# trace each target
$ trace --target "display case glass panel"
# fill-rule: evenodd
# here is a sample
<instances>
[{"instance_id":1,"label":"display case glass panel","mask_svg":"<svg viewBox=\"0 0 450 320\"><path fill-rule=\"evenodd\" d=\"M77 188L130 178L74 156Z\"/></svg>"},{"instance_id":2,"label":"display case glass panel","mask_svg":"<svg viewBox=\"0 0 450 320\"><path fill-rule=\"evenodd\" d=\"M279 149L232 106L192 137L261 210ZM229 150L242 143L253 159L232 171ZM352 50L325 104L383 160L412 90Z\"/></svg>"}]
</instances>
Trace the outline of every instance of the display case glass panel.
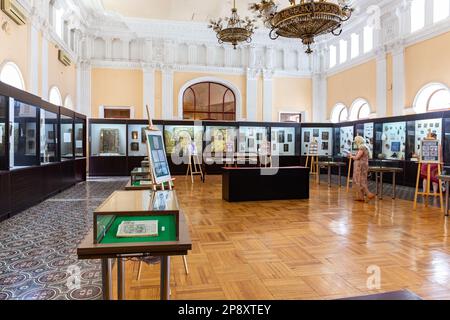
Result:
<instances>
[{"instance_id":1,"label":"display case glass panel","mask_svg":"<svg viewBox=\"0 0 450 320\"><path fill-rule=\"evenodd\" d=\"M287 156L295 156L296 152L296 127L279 127L281 128L271 127L271 144L272 148L271 151L272 155Z\"/></svg>"},{"instance_id":2,"label":"display case glass panel","mask_svg":"<svg viewBox=\"0 0 450 320\"><path fill-rule=\"evenodd\" d=\"M8 168L6 153L6 139L7 135L6 133L7 113L8 101L7 97L1 96L0 97L0 170L7 170Z\"/></svg>"},{"instance_id":3,"label":"display case glass panel","mask_svg":"<svg viewBox=\"0 0 450 320\"><path fill-rule=\"evenodd\" d=\"M39 122L38 117L38 108L16 100L11 99L10 104L10 114L13 118L12 133L10 136L10 144L13 148L10 148L10 168L15 169L38 165L40 164L38 153L39 136L37 131Z\"/></svg>"},{"instance_id":4,"label":"display case glass panel","mask_svg":"<svg viewBox=\"0 0 450 320\"><path fill-rule=\"evenodd\" d=\"M395 122L391 123L384 123L381 135L379 138L377 130L377 139L381 138L381 148L382 152L379 158L389 160L405 160L406 142L406 122Z\"/></svg>"},{"instance_id":5,"label":"display case glass panel","mask_svg":"<svg viewBox=\"0 0 450 320\"><path fill-rule=\"evenodd\" d=\"M40 135L40 152L41 164L45 164L57 162L59 161L58 156L57 144L58 126L59 123L58 118L58 114L42 109L41 112Z\"/></svg>"},{"instance_id":6,"label":"display case glass panel","mask_svg":"<svg viewBox=\"0 0 450 320\"><path fill-rule=\"evenodd\" d=\"M420 154L421 141L425 139L429 134L433 133L437 135L438 140L442 145L442 130L443 124L442 119L428 119L424 120L415 120L415 142L414 151L417 156Z\"/></svg>"},{"instance_id":7,"label":"display case glass panel","mask_svg":"<svg viewBox=\"0 0 450 320\"><path fill-rule=\"evenodd\" d=\"M63 115L62 114L60 120L61 124L60 135L61 161L73 160L74 156L74 142L73 144L74 137L73 126L74 128L73 118Z\"/></svg>"},{"instance_id":8,"label":"display case glass panel","mask_svg":"<svg viewBox=\"0 0 450 320\"><path fill-rule=\"evenodd\" d=\"M85 139L84 141L85 134L84 136L85 128L85 120L76 118L75 121L75 154L76 158L81 158L85 157Z\"/></svg>"},{"instance_id":9,"label":"display case glass panel","mask_svg":"<svg viewBox=\"0 0 450 320\"><path fill-rule=\"evenodd\" d=\"M374 150L374 123L363 123L365 124L360 124L356 125L356 135L359 136L364 137L366 146L368 147L369 151L369 158L371 159L373 158Z\"/></svg>"},{"instance_id":10,"label":"display case glass panel","mask_svg":"<svg viewBox=\"0 0 450 320\"><path fill-rule=\"evenodd\" d=\"M447 165L450 164L450 119L444 119L443 125L444 127L444 145L443 147L444 161Z\"/></svg>"},{"instance_id":11,"label":"display case glass panel","mask_svg":"<svg viewBox=\"0 0 450 320\"><path fill-rule=\"evenodd\" d=\"M134 124L128 124L128 155L135 157L139 156L140 157L144 157L148 155L146 135L145 136L145 131L148 127L148 125ZM154 127L160 131L164 130L162 125L154 125Z\"/></svg>"},{"instance_id":12,"label":"display case glass panel","mask_svg":"<svg viewBox=\"0 0 450 320\"><path fill-rule=\"evenodd\" d=\"M236 153L237 128L228 126L206 126L205 138L206 146L205 152L209 153L212 155L219 153L223 154L232 153Z\"/></svg>"},{"instance_id":13,"label":"display case glass panel","mask_svg":"<svg viewBox=\"0 0 450 320\"><path fill-rule=\"evenodd\" d=\"M345 157L353 152L354 131L354 127L353 126L349 126L347 127L342 127L339 129L340 133L340 143L339 148L340 156L344 156Z\"/></svg>"},{"instance_id":14,"label":"display case glass panel","mask_svg":"<svg viewBox=\"0 0 450 320\"><path fill-rule=\"evenodd\" d=\"M164 127L164 134L166 150L167 154L170 155L177 154L182 157L188 154L197 155L201 155L203 151L203 126L191 126L173 125L169 125Z\"/></svg>"},{"instance_id":15,"label":"display case glass panel","mask_svg":"<svg viewBox=\"0 0 450 320\"><path fill-rule=\"evenodd\" d=\"M302 128L302 155L308 155L309 151L310 143L317 142L319 147L318 152L319 150L318 156L332 156L333 144L332 138L333 136L333 128Z\"/></svg>"},{"instance_id":16,"label":"display case glass panel","mask_svg":"<svg viewBox=\"0 0 450 320\"><path fill-rule=\"evenodd\" d=\"M267 150L268 136L268 129L265 127L239 127L238 146L238 153L251 153L256 154L260 153L261 147L266 148Z\"/></svg>"},{"instance_id":17,"label":"display case glass panel","mask_svg":"<svg viewBox=\"0 0 450 320\"><path fill-rule=\"evenodd\" d=\"M126 156L127 147L126 146L126 124L91 124L90 141L91 156L99 156L103 157L116 156Z\"/></svg>"}]
</instances>

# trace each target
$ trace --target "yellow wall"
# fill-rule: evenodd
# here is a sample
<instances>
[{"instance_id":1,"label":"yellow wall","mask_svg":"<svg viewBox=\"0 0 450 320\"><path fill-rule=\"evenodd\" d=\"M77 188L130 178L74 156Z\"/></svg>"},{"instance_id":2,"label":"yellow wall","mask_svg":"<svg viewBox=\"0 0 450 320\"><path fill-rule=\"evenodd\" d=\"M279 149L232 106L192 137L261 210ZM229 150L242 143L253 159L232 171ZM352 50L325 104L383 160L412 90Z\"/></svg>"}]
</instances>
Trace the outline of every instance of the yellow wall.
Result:
<instances>
[{"instance_id":1,"label":"yellow wall","mask_svg":"<svg viewBox=\"0 0 450 320\"><path fill-rule=\"evenodd\" d=\"M162 75L161 71L155 71L155 80L154 78L155 84L155 118L157 119L161 119L162 117Z\"/></svg>"},{"instance_id":2,"label":"yellow wall","mask_svg":"<svg viewBox=\"0 0 450 320\"><path fill-rule=\"evenodd\" d=\"M77 89L76 91L77 81L77 73L76 68L74 63L67 67L62 64L58 59L58 48L53 44L49 43L48 55L49 59L48 66L48 80L49 90L54 86L58 87L62 97L62 103L64 106L64 101L69 94L76 108Z\"/></svg>"},{"instance_id":3,"label":"yellow wall","mask_svg":"<svg viewBox=\"0 0 450 320\"><path fill-rule=\"evenodd\" d=\"M272 121L279 121L279 112L286 111L300 112L305 110L307 113L307 117L306 121L311 121L312 113L312 79L292 78L273 78L273 110Z\"/></svg>"},{"instance_id":4,"label":"yellow wall","mask_svg":"<svg viewBox=\"0 0 450 320\"><path fill-rule=\"evenodd\" d=\"M19 26L8 17L4 13L0 11L0 22L7 21L8 23L9 32L7 33L2 29L0 29L0 65L6 61L14 62L20 68L25 84L27 91L30 87L29 70L29 28L30 28L29 24L23 26Z\"/></svg>"},{"instance_id":5,"label":"yellow wall","mask_svg":"<svg viewBox=\"0 0 450 320\"><path fill-rule=\"evenodd\" d=\"M450 50L450 32L419 43L406 48L405 53L406 102L406 107L412 107L415 97L421 88L428 83L433 82L440 82L445 84L450 87L450 60L449 56Z\"/></svg>"},{"instance_id":6,"label":"yellow wall","mask_svg":"<svg viewBox=\"0 0 450 320\"><path fill-rule=\"evenodd\" d=\"M134 107L135 113L135 118L140 119L144 118L143 109L143 72L139 70L105 69L92 69L91 106L91 114L93 118L99 118L99 106L111 106Z\"/></svg>"},{"instance_id":7,"label":"yellow wall","mask_svg":"<svg viewBox=\"0 0 450 320\"><path fill-rule=\"evenodd\" d=\"M179 101L178 97L181 89L187 82L197 78L206 77L214 77L222 79L231 83L240 91L242 100L242 117L246 118L247 113L246 98L246 77L237 75L220 75L213 73L204 73L182 72L175 72L174 77L174 115L178 118L178 105Z\"/></svg>"},{"instance_id":8,"label":"yellow wall","mask_svg":"<svg viewBox=\"0 0 450 320\"><path fill-rule=\"evenodd\" d=\"M367 100L372 108L372 112L376 111L376 60L372 60L368 62L357 66L351 69L343 71L327 78L328 93L327 114L329 118L333 107L338 103L344 103L349 109L353 102L358 98L362 98Z\"/></svg>"}]
</instances>

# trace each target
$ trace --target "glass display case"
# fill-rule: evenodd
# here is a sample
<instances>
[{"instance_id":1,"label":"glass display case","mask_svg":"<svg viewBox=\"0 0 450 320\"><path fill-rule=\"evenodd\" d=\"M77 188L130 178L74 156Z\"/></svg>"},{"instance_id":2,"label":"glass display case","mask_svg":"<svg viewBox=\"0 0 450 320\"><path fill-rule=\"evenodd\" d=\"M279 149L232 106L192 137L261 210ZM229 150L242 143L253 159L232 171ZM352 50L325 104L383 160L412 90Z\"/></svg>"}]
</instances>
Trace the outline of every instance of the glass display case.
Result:
<instances>
[{"instance_id":1,"label":"glass display case","mask_svg":"<svg viewBox=\"0 0 450 320\"><path fill-rule=\"evenodd\" d=\"M207 126L206 128L205 137L206 147L205 151L213 155L217 153L225 154L228 153L236 153L237 127L225 126Z\"/></svg>"},{"instance_id":2,"label":"glass display case","mask_svg":"<svg viewBox=\"0 0 450 320\"><path fill-rule=\"evenodd\" d=\"M116 156L126 156L126 152L127 150L126 146L127 124L91 124L90 137L90 152L91 156L99 156L103 157Z\"/></svg>"},{"instance_id":3,"label":"glass display case","mask_svg":"<svg viewBox=\"0 0 450 320\"><path fill-rule=\"evenodd\" d=\"M318 128L302 128L302 147L301 154L305 156L308 155L309 151L310 143L317 142L319 147L319 151L318 156L331 156L333 151L333 142L332 140L333 128L322 128L316 127Z\"/></svg>"},{"instance_id":4,"label":"glass display case","mask_svg":"<svg viewBox=\"0 0 450 320\"><path fill-rule=\"evenodd\" d=\"M74 137L73 126L74 128L73 119L74 118L61 114L60 121L60 143L61 161L73 160L74 156L74 142L73 144Z\"/></svg>"},{"instance_id":5,"label":"glass display case","mask_svg":"<svg viewBox=\"0 0 450 320\"><path fill-rule=\"evenodd\" d=\"M295 156L296 152L296 127L271 127L271 140L272 150L271 148L272 155L287 156Z\"/></svg>"},{"instance_id":6,"label":"glass display case","mask_svg":"<svg viewBox=\"0 0 450 320\"><path fill-rule=\"evenodd\" d=\"M0 97L0 170L7 170L8 168L6 152L6 139L7 135L6 131L7 115L8 101L7 97L1 96Z\"/></svg>"},{"instance_id":7,"label":"glass display case","mask_svg":"<svg viewBox=\"0 0 450 320\"><path fill-rule=\"evenodd\" d=\"M12 146L10 149L10 167L13 169L17 169L25 167L39 165L39 137L38 128L39 120L39 111L37 107L15 100L11 99L10 106L10 116L12 115L13 119L12 126L12 131L10 135L10 145Z\"/></svg>"},{"instance_id":8,"label":"glass display case","mask_svg":"<svg viewBox=\"0 0 450 320\"><path fill-rule=\"evenodd\" d=\"M429 134L433 133L437 135L438 141L442 144L443 123L443 119L436 119L416 120L415 123L414 152L415 154L411 156L414 158L420 154L421 141L425 139Z\"/></svg>"},{"instance_id":9,"label":"glass display case","mask_svg":"<svg viewBox=\"0 0 450 320\"><path fill-rule=\"evenodd\" d=\"M181 157L187 154L188 150L194 155L201 155L203 151L203 127L201 126L166 125L164 128L164 137L165 141L166 151L168 155L177 154Z\"/></svg>"},{"instance_id":10,"label":"glass display case","mask_svg":"<svg viewBox=\"0 0 450 320\"><path fill-rule=\"evenodd\" d=\"M393 160L405 160L406 152L406 122L394 122L390 123L385 123L376 127L376 138L377 142L381 147L378 151L382 150L378 155L378 159Z\"/></svg>"},{"instance_id":11,"label":"glass display case","mask_svg":"<svg viewBox=\"0 0 450 320\"><path fill-rule=\"evenodd\" d=\"M267 148L268 138L268 129L265 127L252 127L244 126L239 128L238 143L238 153L249 153L258 154L260 151L262 146L266 146L263 148Z\"/></svg>"},{"instance_id":12,"label":"glass display case","mask_svg":"<svg viewBox=\"0 0 450 320\"><path fill-rule=\"evenodd\" d=\"M40 113L41 118L40 127L40 154L41 164L45 164L57 162L59 161L58 156L57 144L58 126L58 115L59 114L42 109Z\"/></svg>"},{"instance_id":13,"label":"glass display case","mask_svg":"<svg viewBox=\"0 0 450 320\"><path fill-rule=\"evenodd\" d=\"M345 157L349 154L353 152L354 131L354 127L352 126L346 126L348 127L343 127L339 128L339 155Z\"/></svg>"},{"instance_id":14,"label":"glass display case","mask_svg":"<svg viewBox=\"0 0 450 320\"><path fill-rule=\"evenodd\" d=\"M85 151L85 129L86 123L84 119L76 118L75 119L75 157L78 158L82 158L86 156Z\"/></svg>"},{"instance_id":15,"label":"glass display case","mask_svg":"<svg viewBox=\"0 0 450 320\"><path fill-rule=\"evenodd\" d=\"M373 158L374 150L374 123L364 123L362 124L357 124L356 127L356 136L359 136L364 137L366 146L369 148L369 156L371 160Z\"/></svg>"}]
</instances>

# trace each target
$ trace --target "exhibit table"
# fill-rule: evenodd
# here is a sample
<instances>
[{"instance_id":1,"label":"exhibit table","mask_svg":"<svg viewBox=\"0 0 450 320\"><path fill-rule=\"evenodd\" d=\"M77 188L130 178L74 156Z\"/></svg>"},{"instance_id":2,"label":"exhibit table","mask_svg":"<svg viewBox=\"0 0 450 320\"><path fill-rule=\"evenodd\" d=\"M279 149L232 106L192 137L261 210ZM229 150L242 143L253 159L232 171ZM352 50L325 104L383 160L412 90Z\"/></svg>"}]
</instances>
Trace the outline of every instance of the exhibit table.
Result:
<instances>
[{"instance_id":1,"label":"exhibit table","mask_svg":"<svg viewBox=\"0 0 450 320\"><path fill-rule=\"evenodd\" d=\"M230 202L247 201L280 200L303 199L309 199L309 168L303 167L260 168L245 168L223 168L222 189L222 193L223 199Z\"/></svg>"},{"instance_id":2,"label":"exhibit table","mask_svg":"<svg viewBox=\"0 0 450 320\"><path fill-rule=\"evenodd\" d=\"M145 180L149 180L150 178L150 170L147 166L147 168L134 168L131 172L131 184L133 185L136 181Z\"/></svg>"},{"instance_id":3,"label":"exhibit table","mask_svg":"<svg viewBox=\"0 0 450 320\"><path fill-rule=\"evenodd\" d=\"M450 192L450 176L448 175L441 175L437 178L441 181L444 182L446 187L445 204L445 215L448 216L449 216L450 203L449 204L450 198L449 200Z\"/></svg>"},{"instance_id":4,"label":"exhibit table","mask_svg":"<svg viewBox=\"0 0 450 320\"><path fill-rule=\"evenodd\" d=\"M205 157L205 164L211 164L213 163L223 165L226 167L232 166L245 165L247 164L252 165L258 165L258 154L254 153L223 153L223 156L211 156Z\"/></svg>"},{"instance_id":5,"label":"exhibit table","mask_svg":"<svg viewBox=\"0 0 450 320\"><path fill-rule=\"evenodd\" d=\"M154 188L153 184L151 180L140 180L134 181L134 183L131 179L127 184L124 189L127 191L147 190L153 190ZM157 185L156 188L157 190L161 190L161 185ZM174 177L171 181L172 185L175 180L175 178ZM167 185L167 189L169 189Z\"/></svg>"},{"instance_id":6,"label":"exhibit table","mask_svg":"<svg viewBox=\"0 0 450 320\"><path fill-rule=\"evenodd\" d=\"M371 166L370 168L369 166L369 172L371 172L375 173L376 185L376 193L379 200L383 200L383 175L386 173L391 173L393 177L392 182L393 180L393 191L392 198L395 199L396 197L396 177L397 173L399 173L403 172L403 168L389 167L385 167L381 166L379 167L375 166Z\"/></svg>"},{"instance_id":7,"label":"exhibit table","mask_svg":"<svg viewBox=\"0 0 450 320\"><path fill-rule=\"evenodd\" d=\"M186 220L179 208L176 191L116 191L94 212L94 227L81 243L77 250L78 258L87 260L100 259L102 266L102 276L103 298L107 300L112 300L112 267L113 259L117 259L118 281L118 300L125 299L125 263L126 259L147 257L152 256L160 257L161 261L160 292L162 300L168 300L170 289L170 256L185 256L192 247L192 243L190 237ZM131 221L158 221L158 235L150 237L133 237L123 238L116 236L121 223Z\"/></svg>"},{"instance_id":8,"label":"exhibit table","mask_svg":"<svg viewBox=\"0 0 450 320\"><path fill-rule=\"evenodd\" d=\"M342 167L345 167L346 165L345 163L341 162L328 161L324 161L324 162L318 162L319 168L327 168L328 180L328 186L331 187L331 170L333 167L337 167L338 169L339 182L338 183L339 187L341 187L341 173ZM318 176L318 181L320 185L320 173Z\"/></svg>"}]
</instances>

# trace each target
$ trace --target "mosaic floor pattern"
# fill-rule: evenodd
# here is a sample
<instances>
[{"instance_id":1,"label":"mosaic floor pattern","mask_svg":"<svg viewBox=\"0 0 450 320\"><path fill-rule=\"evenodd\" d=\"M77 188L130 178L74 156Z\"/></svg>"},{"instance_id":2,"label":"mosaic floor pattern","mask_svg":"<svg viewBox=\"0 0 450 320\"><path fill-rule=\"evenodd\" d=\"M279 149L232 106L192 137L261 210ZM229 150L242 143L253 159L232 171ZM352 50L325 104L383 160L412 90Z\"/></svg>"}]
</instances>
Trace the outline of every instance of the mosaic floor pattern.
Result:
<instances>
[{"instance_id":1,"label":"mosaic floor pattern","mask_svg":"<svg viewBox=\"0 0 450 320\"><path fill-rule=\"evenodd\" d=\"M19 300L45 300L54 299L59 300L100 299L102 295L100 275L100 263L96 261L78 261L76 254L76 247L92 226L92 214L96 207L115 190L123 188L126 183L126 179L104 180L94 180L82 183L6 221L0 223L0 300L10 299ZM81 275L81 282L77 284L77 274Z\"/></svg>"}]
</instances>

